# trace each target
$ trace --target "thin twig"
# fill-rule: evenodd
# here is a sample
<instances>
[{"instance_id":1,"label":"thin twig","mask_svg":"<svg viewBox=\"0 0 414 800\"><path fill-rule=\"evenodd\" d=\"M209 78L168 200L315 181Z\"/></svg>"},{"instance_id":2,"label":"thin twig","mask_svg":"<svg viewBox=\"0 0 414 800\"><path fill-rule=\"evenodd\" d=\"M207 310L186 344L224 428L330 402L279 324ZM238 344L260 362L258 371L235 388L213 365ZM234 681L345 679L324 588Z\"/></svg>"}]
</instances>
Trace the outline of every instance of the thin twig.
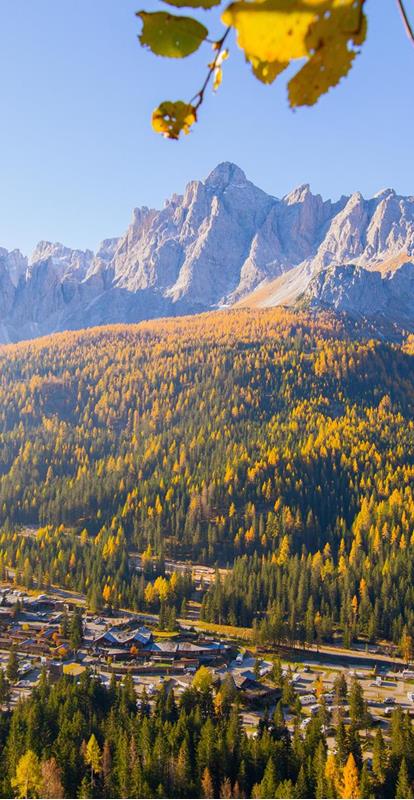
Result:
<instances>
[{"instance_id":1,"label":"thin twig","mask_svg":"<svg viewBox=\"0 0 414 800\"><path fill-rule=\"evenodd\" d=\"M209 70L207 74L206 78L199 92L191 99L190 103L193 103L193 101L198 100L193 107L197 110L202 103L204 98L204 94L212 76L217 66L218 60L223 48L223 46L229 33L231 29L229 26L221 39L214 43L216 46L216 53L215 57L213 61L209 66Z\"/></svg>"},{"instance_id":2,"label":"thin twig","mask_svg":"<svg viewBox=\"0 0 414 800\"><path fill-rule=\"evenodd\" d=\"M402 0L396 0L403 22L407 35L414 45L414 30L411 24L404 6Z\"/></svg>"}]
</instances>

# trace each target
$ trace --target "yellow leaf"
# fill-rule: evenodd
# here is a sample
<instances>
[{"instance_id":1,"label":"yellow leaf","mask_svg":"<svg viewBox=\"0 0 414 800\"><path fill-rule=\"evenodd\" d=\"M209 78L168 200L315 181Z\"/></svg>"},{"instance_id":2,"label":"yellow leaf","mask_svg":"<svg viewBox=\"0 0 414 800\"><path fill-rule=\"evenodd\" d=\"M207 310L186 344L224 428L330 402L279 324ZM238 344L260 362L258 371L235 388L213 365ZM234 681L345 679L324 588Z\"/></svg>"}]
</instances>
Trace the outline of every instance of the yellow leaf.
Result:
<instances>
[{"instance_id":1,"label":"yellow leaf","mask_svg":"<svg viewBox=\"0 0 414 800\"><path fill-rule=\"evenodd\" d=\"M188 134L192 125L197 121L196 108L190 104L180 101L173 102L169 101L165 101L153 112L152 119L152 126L154 130L171 139L178 139L181 132Z\"/></svg>"},{"instance_id":2,"label":"yellow leaf","mask_svg":"<svg viewBox=\"0 0 414 800\"><path fill-rule=\"evenodd\" d=\"M213 91L217 91L222 82L222 67L220 66L215 68L214 74L213 87Z\"/></svg>"},{"instance_id":3,"label":"yellow leaf","mask_svg":"<svg viewBox=\"0 0 414 800\"><path fill-rule=\"evenodd\" d=\"M291 80L288 85L289 100L291 107L306 105L310 106L316 103L320 96L330 88L338 84L341 78L345 76L350 69L356 54L348 49L346 43L340 42L320 48Z\"/></svg>"},{"instance_id":4,"label":"yellow leaf","mask_svg":"<svg viewBox=\"0 0 414 800\"><path fill-rule=\"evenodd\" d=\"M252 57L264 62L288 62L293 59L307 56L308 52L305 40L311 23L316 21L318 13L323 14L329 7L330 3L326 0L254 0L239 0L230 5L224 12L222 16L223 24L236 28L238 36L238 43L250 61Z\"/></svg>"},{"instance_id":5,"label":"yellow leaf","mask_svg":"<svg viewBox=\"0 0 414 800\"><path fill-rule=\"evenodd\" d=\"M167 3L176 7L185 7L198 8L209 9L215 6L220 4L221 0L163 0Z\"/></svg>"},{"instance_id":6,"label":"yellow leaf","mask_svg":"<svg viewBox=\"0 0 414 800\"><path fill-rule=\"evenodd\" d=\"M366 35L366 19L363 13L363 8L364 0L331 0L329 12L318 16L310 26L306 40L306 44L309 52L311 53L330 42L337 41L343 37L345 41L350 41L356 44L362 44Z\"/></svg>"},{"instance_id":7,"label":"yellow leaf","mask_svg":"<svg viewBox=\"0 0 414 800\"><path fill-rule=\"evenodd\" d=\"M222 82L222 65L224 61L228 58L229 54L228 50L222 50L219 54L216 60L215 65L214 75L213 82L213 91L217 91Z\"/></svg>"},{"instance_id":8,"label":"yellow leaf","mask_svg":"<svg viewBox=\"0 0 414 800\"><path fill-rule=\"evenodd\" d=\"M219 54L216 61L216 65L218 66L222 65L223 62L228 59L229 55L229 53L228 49L223 49Z\"/></svg>"},{"instance_id":9,"label":"yellow leaf","mask_svg":"<svg viewBox=\"0 0 414 800\"><path fill-rule=\"evenodd\" d=\"M272 83L293 59L308 58L307 62L289 84L290 102L292 106L315 103L319 96L337 83L350 69L356 52L351 47L363 43L366 33L366 20L363 10L364 0L237 0L223 12L222 21L236 29L238 44L243 49L256 77L264 83Z\"/></svg>"},{"instance_id":10,"label":"yellow leaf","mask_svg":"<svg viewBox=\"0 0 414 800\"><path fill-rule=\"evenodd\" d=\"M289 62L282 62L276 61L270 62L266 61L262 61L253 56L251 56L250 61L254 75L263 83L268 84L273 83L276 77L287 68Z\"/></svg>"},{"instance_id":11,"label":"yellow leaf","mask_svg":"<svg viewBox=\"0 0 414 800\"><path fill-rule=\"evenodd\" d=\"M190 17L182 17L163 12L150 13L143 11L136 13L143 23L143 28L139 38L142 45L148 47L154 54L172 58L183 58L195 52L200 46L208 34L208 30L196 20Z\"/></svg>"}]
</instances>

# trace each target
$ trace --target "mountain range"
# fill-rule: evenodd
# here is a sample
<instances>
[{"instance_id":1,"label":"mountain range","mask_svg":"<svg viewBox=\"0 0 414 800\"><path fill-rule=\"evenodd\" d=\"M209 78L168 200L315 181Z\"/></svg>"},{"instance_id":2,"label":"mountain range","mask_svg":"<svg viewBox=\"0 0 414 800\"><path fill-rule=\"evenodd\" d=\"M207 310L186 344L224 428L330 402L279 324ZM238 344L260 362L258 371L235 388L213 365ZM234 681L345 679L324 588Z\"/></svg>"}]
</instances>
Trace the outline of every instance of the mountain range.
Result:
<instances>
[{"instance_id":1,"label":"mountain range","mask_svg":"<svg viewBox=\"0 0 414 800\"><path fill-rule=\"evenodd\" d=\"M182 195L173 194L161 211L145 207L134 209L131 223L123 236L104 240L96 252L74 250L57 243L41 241L28 259L18 249L10 252L0 246L0 342L12 342L63 330L120 322L135 322L156 317L189 314L225 307L308 304L312 308L331 308L354 317L414 331L414 197L401 197L388 188L367 200L358 192L334 202L313 194L306 183L280 199L267 194L248 180L239 166L226 162L218 165L204 181L190 181Z\"/></svg>"}]
</instances>

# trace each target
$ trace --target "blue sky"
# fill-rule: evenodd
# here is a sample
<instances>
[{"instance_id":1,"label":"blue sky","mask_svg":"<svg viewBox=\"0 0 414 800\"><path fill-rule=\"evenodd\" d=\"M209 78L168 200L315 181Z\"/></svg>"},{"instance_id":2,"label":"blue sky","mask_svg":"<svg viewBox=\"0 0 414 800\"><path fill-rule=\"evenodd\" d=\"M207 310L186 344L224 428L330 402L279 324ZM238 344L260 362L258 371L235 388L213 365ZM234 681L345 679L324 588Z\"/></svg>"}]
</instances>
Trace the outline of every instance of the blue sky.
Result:
<instances>
[{"instance_id":1,"label":"blue sky","mask_svg":"<svg viewBox=\"0 0 414 800\"><path fill-rule=\"evenodd\" d=\"M307 181L314 191L333 198L359 189L366 197L389 185L404 194L414 194L414 48L406 38L394 0L368 0L366 7L369 20L369 37L349 77L314 107L293 112L288 109L283 75L273 87L264 87L251 76L233 42L222 86L216 96L208 95L195 132L178 143L167 141L152 132L149 121L152 109L163 99L189 99L200 85L210 53L207 49L182 63L158 58L141 49L136 39L140 26L133 13L143 7L150 11L160 4L151 0L0 0L0 246L29 251L40 238L61 241L73 247L95 247L101 239L124 232L134 206L145 205L159 207L172 192L181 191L189 179L204 177L222 159L238 162L251 180L278 197Z\"/></svg>"}]
</instances>

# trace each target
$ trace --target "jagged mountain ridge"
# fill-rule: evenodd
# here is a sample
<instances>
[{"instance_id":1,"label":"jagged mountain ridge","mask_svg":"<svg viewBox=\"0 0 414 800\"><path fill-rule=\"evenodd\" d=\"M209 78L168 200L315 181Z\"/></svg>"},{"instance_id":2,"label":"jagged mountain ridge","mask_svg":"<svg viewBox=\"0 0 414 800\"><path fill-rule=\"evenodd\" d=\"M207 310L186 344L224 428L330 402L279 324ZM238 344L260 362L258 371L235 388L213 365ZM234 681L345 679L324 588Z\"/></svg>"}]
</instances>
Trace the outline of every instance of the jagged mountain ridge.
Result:
<instances>
[{"instance_id":1,"label":"jagged mountain ridge","mask_svg":"<svg viewBox=\"0 0 414 800\"><path fill-rule=\"evenodd\" d=\"M394 316L399 312L398 292L404 293L403 323L411 329L414 324L412 267L403 266L414 259L414 197L400 197L390 188L366 201L359 192L334 202L312 194L307 183L279 200L256 187L236 165L226 162L217 166L205 181L190 181L182 195L173 195L161 210L137 208L125 236L105 240L95 253L67 248L60 244L40 242L29 260L18 251L8 252L0 247L0 342L15 341L56 331L117 322L133 322L154 317L197 312L236 304L264 306L307 300L312 306L324 305L359 315L379 313Z\"/></svg>"}]
</instances>

